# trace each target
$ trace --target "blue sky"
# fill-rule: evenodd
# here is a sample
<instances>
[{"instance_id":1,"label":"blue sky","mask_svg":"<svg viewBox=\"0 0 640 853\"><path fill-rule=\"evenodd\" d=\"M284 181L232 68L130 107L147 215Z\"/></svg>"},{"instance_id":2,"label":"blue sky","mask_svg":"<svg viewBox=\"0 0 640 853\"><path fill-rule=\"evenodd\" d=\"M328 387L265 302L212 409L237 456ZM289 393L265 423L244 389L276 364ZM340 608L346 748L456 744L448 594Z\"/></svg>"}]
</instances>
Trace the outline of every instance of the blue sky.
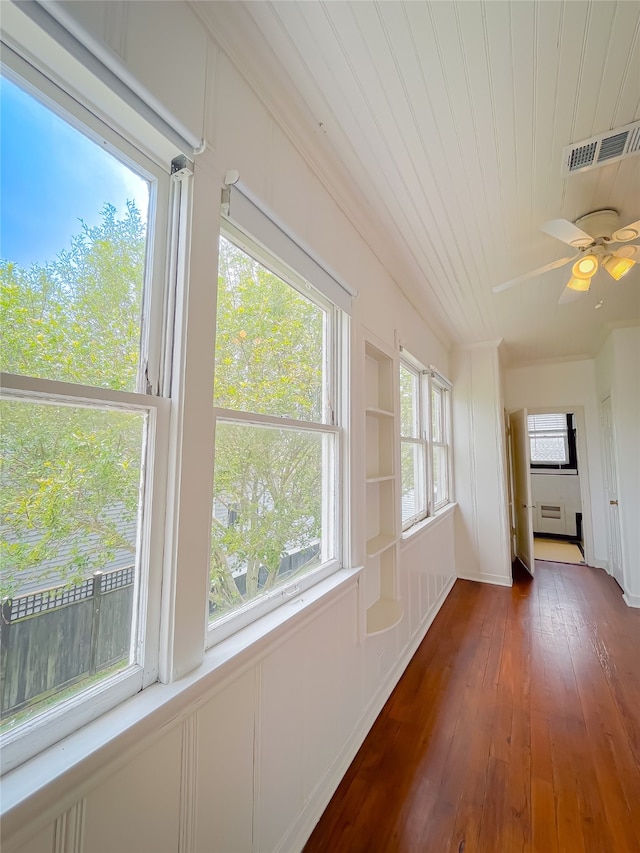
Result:
<instances>
[{"instance_id":1,"label":"blue sky","mask_svg":"<svg viewBox=\"0 0 640 853\"><path fill-rule=\"evenodd\" d=\"M106 151L4 77L0 77L0 258L25 266L52 261L62 249L69 248L71 237L81 231L80 219L93 226L100 221L100 211L105 203L113 204L120 213L126 210L126 200L134 200L146 220L148 197L147 182L122 164Z\"/></svg>"}]
</instances>

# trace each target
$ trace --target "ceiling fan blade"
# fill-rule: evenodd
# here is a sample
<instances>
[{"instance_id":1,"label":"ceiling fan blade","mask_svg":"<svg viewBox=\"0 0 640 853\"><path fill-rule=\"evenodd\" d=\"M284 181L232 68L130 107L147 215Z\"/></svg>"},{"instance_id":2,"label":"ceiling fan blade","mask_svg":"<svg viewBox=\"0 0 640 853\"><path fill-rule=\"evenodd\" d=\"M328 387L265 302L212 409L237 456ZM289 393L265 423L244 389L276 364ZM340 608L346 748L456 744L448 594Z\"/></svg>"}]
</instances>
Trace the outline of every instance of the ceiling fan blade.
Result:
<instances>
[{"instance_id":1,"label":"ceiling fan blade","mask_svg":"<svg viewBox=\"0 0 640 853\"><path fill-rule=\"evenodd\" d=\"M640 234L640 220L638 220L617 230L612 236L612 242L627 242L637 238Z\"/></svg>"},{"instance_id":2,"label":"ceiling fan blade","mask_svg":"<svg viewBox=\"0 0 640 853\"><path fill-rule=\"evenodd\" d=\"M529 272L523 275L495 286L491 289L495 293L501 292L524 281L538 276L544 273L562 266L576 259L581 254L579 253L576 255L559 259Z\"/></svg>"},{"instance_id":3,"label":"ceiling fan blade","mask_svg":"<svg viewBox=\"0 0 640 853\"><path fill-rule=\"evenodd\" d=\"M640 262L640 245L636 244L624 246L617 248L613 254L617 257L621 257L630 258Z\"/></svg>"},{"instance_id":4,"label":"ceiling fan blade","mask_svg":"<svg viewBox=\"0 0 640 853\"><path fill-rule=\"evenodd\" d=\"M541 230L545 233L570 245L575 248L589 246L594 242L594 238L579 228L573 223L565 219L557 219L547 222L541 226Z\"/></svg>"},{"instance_id":5,"label":"ceiling fan blade","mask_svg":"<svg viewBox=\"0 0 640 853\"><path fill-rule=\"evenodd\" d=\"M566 285L558 301L558 304L565 304L574 301L578 299L588 291L576 291Z\"/></svg>"}]
</instances>

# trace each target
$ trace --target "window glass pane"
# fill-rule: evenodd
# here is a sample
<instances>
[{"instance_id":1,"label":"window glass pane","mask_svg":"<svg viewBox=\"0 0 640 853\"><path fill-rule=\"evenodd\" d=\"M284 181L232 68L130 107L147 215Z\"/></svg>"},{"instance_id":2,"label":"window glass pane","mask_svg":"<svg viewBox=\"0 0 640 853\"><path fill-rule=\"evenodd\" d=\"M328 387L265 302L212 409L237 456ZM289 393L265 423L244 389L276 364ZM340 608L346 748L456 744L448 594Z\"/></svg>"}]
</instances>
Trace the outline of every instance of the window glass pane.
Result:
<instances>
[{"instance_id":1,"label":"window glass pane","mask_svg":"<svg viewBox=\"0 0 640 853\"><path fill-rule=\"evenodd\" d=\"M135 390L139 373L143 291L149 195L149 184L105 150L6 78L0 78L2 111L1 238L0 280L4 336L0 365L7 372L124 390Z\"/></svg>"},{"instance_id":2,"label":"window glass pane","mask_svg":"<svg viewBox=\"0 0 640 853\"><path fill-rule=\"evenodd\" d=\"M222 236L220 246L216 342L215 406L318 422L323 420L323 377L325 326L325 311L298 293L292 287Z\"/></svg>"},{"instance_id":3,"label":"window glass pane","mask_svg":"<svg viewBox=\"0 0 640 853\"><path fill-rule=\"evenodd\" d=\"M426 497L424 485L425 480L424 457L424 450L421 444L410 442L401 442L401 458L402 510L402 523L408 519L426 512Z\"/></svg>"},{"instance_id":4,"label":"window glass pane","mask_svg":"<svg viewBox=\"0 0 640 853\"><path fill-rule=\"evenodd\" d=\"M447 447L434 445L432 449L433 453L433 471L434 499L436 506L447 501L449 493L448 478L447 453Z\"/></svg>"},{"instance_id":5,"label":"window glass pane","mask_svg":"<svg viewBox=\"0 0 640 853\"><path fill-rule=\"evenodd\" d=\"M328 530L323 529L323 519L329 519L333 511L334 489L328 488L323 496L323 470L330 469L334 435L232 423L218 421L216 429L216 448L210 584L210 616L214 620L263 595L279 585L294 580L334 556Z\"/></svg>"},{"instance_id":6,"label":"window glass pane","mask_svg":"<svg viewBox=\"0 0 640 853\"><path fill-rule=\"evenodd\" d=\"M567 416L562 413L548 413L550 414L528 415L528 422L530 445L531 463L567 464L569 460Z\"/></svg>"},{"instance_id":7,"label":"window glass pane","mask_svg":"<svg viewBox=\"0 0 640 853\"><path fill-rule=\"evenodd\" d=\"M126 667L131 661L136 565L136 548L141 489L141 464L146 433L146 415L12 400L0 403L2 422L2 468L0 476L0 538L2 615L1 704L4 730L75 691Z\"/></svg>"},{"instance_id":8,"label":"window glass pane","mask_svg":"<svg viewBox=\"0 0 640 853\"><path fill-rule=\"evenodd\" d=\"M531 462L545 462L561 464L566 464L568 460L566 437L562 436L544 435L536 434L530 436L531 458Z\"/></svg>"},{"instance_id":9,"label":"window glass pane","mask_svg":"<svg viewBox=\"0 0 640 853\"><path fill-rule=\"evenodd\" d=\"M435 386L432 386L432 441L439 442L443 441L443 436L442 421L443 423L442 410L443 394L441 389Z\"/></svg>"},{"instance_id":10,"label":"window glass pane","mask_svg":"<svg viewBox=\"0 0 640 853\"><path fill-rule=\"evenodd\" d=\"M402 436L415 438L419 438L418 415L418 376L402 365L400 367L400 401L401 423L401 432Z\"/></svg>"}]
</instances>

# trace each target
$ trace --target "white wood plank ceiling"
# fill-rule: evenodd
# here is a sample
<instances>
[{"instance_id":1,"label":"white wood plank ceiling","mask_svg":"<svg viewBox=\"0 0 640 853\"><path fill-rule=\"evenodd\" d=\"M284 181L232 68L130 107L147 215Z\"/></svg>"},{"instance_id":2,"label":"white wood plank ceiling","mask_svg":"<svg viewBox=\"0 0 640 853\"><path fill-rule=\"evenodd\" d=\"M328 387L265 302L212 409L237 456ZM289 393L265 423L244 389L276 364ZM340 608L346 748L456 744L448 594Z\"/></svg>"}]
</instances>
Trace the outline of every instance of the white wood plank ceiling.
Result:
<instances>
[{"instance_id":1,"label":"white wood plank ceiling","mask_svg":"<svg viewBox=\"0 0 640 853\"><path fill-rule=\"evenodd\" d=\"M590 292L571 304L556 304L571 271L566 266L495 295L492 286L568 254L567 246L538 230L545 221L562 217L571 220L598 208L615 208L623 225L640 218L640 155L565 178L561 176L562 147L640 119L640 2L402 2L268 2L197 3L193 6L229 51L259 94L271 105L398 282L427 320L434 316L455 343L467 344L502 338L511 362L595 355L611 326L637 324L640 319L640 263L618 283L600 270ZM382 231L393 249L380 249Z\"/></svg>"}]
</instances>

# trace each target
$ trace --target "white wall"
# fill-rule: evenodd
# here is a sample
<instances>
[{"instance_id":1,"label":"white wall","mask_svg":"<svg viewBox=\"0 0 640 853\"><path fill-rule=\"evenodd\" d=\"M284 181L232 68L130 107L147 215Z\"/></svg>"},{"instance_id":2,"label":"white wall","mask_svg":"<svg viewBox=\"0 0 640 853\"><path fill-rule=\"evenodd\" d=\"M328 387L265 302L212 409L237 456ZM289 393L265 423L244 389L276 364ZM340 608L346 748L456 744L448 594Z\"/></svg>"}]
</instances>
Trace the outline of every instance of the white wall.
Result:
<instances>
[{"instance_id":1,"label":"white wall","mask_svg":"<svg viewBox=\"0 0 640 853\"><path fill-rule=\"evenodd\" d=\"M596 390L595 367L593 360L579 360L509 368L505 372L505 403L509 412L522 408L573 411L576 406L584 409L586 451L588 466L584 465L584 460L579 460L581 479L588 476L591 510L592 533L594 550L593 561L597 566L607 567L607 545L604 510L604 491L598 410ZM583 507L583 525L590 523L586 516L586 507Z\"/></svg>"},{"instance_id":2,"label":"white wall","mask_svg":"<svg viewBox=\"0 0 640 853\"><path fill-rule=\"evenodd\" d=\"M400 586L405 616L393 630L363 640L361 634L359 588L355 577L273 630L261 641L243 646L237 634L202 659L201 579L207 572L201 555L209 536L196 515L184 524L175 552L188 585L175 593L181 628L173 655L196 668L182 674L178 663L168 670L183 677L170 685L156 685L4 778L3 851L137 851L294 851L300 849L455 579L454 513L432 522L400 546ZM362 323L393 347L395 329L418 359L450 373L445 346L409 303L256 95L185 5L173 3L94 3L64 3L64 10L91 29L93 43L115 53L175 117L208 139L208 150L196 158L194 220L190 288L202 297L202 317L195 311L185 318L186 341L185 422L193 431L182 461L182 491L190 489L189 474L211 456L210 412L195 412L198 386L210 387L212 349L196 350L204 326L216 326L209 310L215 274L211 259L219 228L218 199L226 169L238 169L242 180L360 293L354 305L354 332ZM359 496L364 473L364 419L355 388L351 426L352 530L353 564L362 559L365 526ZM185 62L167 60L176 42ZM360 365L353 364L353 377L360 376Z\"/></svg>"},{"instance_id":3,"label":"white wall","mask_svg":"<svg viewBox=\"0 0 640 853\"><path fill-rule=\"evenodd\" d=\"M640 607L640 496L640 330L636 327L612 330L595 361L598 403L610 396L611 402L618 486L619 513L622 539L625 600L631 605Z\"/></svg>"},{"instance_id":4,"label":"white wall","mask_svg":"<svg viewBox=\"0 0 640 853\"><path fill-rule=\"evenodd\" d=\"M555 533L576 536L576 513L582 512L579 475L530 473L532 502L538 508L534 514L534 531ZM562 526L540 518L539 511L540 503L551 504L560 504L564 509L564 516Z\"/></svg>"},{"instance_id":5,"label":"white wall","mask_svg":"<svg viewBox=\"0 0 640 853\"><path fill-rule=\"evenodd\" d=\"M455 453L454 478L458 510L456 516L456 565L458 577L505 585L512 585L504 446L504 425L501 386L501 375L498 344L489 344L455 349L452 354L453 406L453 430Z\"/></svg>"}]
</instances>

